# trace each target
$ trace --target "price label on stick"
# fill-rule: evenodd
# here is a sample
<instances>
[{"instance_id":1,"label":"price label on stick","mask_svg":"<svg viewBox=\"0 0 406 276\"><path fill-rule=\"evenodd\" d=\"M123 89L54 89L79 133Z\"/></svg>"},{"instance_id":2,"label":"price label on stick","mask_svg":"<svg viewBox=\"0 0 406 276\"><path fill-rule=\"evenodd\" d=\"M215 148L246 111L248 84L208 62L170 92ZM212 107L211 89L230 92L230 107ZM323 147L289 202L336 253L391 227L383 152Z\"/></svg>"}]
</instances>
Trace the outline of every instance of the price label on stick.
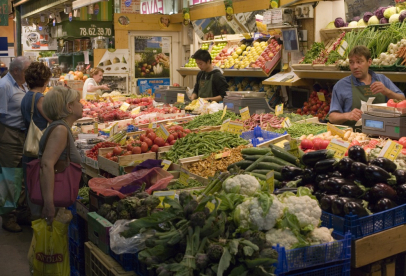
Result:
<instances>
[{"instance_id":1,"label":"price label on stick","mask_svg":"<svg viewBox=\"0 0 406 276\"><path fill-rule=\"evenodd\" d=\"M181 169L180 173L179 182L182 184L186 186L188 186L188 180L190 176L182 169Z\"/></svg>"},{"instance_id":2,"label":"price label on stick","mask_svg":"<svg viewBox=\"0 0 406 276\"><path fill-rule=\"evenodd\" d=\"M282 125L283 128L290 128L292 124L291 123L289 118L285 118L281 125Z\"/></svg>"},{"instance_id":3,"label":"price label on stick","mask_svg":"<svg viewBox=\"0 0 406 276\"><path fill-rule=\"evenodd\" d=\"M120 106L120 110L124 111L125 112L126 112L130 105L131 104L129 104L125 102Z\"/></svg>"},{"instance_id":4,"label":"price label on stick","mask_svg":"<svg viewBox=\"0 0 406 276\"><path fill-rule=\"evenodd\" d=\"M327 130L331 132L332 136L338 135L339 137L343 138L345 133L344 132L344 131L340 129L329 123L327 123Z\"/></svg>"},{"instance_id":5,"label":"price label on stick","mask_svg":"<svg viewBox=\"0 0 406 276\"><path fill-rule=\"evenodd\" d=\"M221 121L224 117L226 113L227 109L227 105L224 105L223 112L221 119Z\"/></svg>"},{"instance_id":6,"label":"price label on stick","mask_svg":"<svg viewBox=\"0 0 406 276\"><path fill-rule=\"evenodd\" d=\"M333 138L327 147L327 149L330 149L335 151L334 157L340 159L344 157L345 153L348 149L350 145L348 142L345 142L341 140Z\"/></svg>"},{"instance_id":7,"label":"price label on stick","mask_svg":"<svg viewBox=\"0 0 406 276\"><path fill-rule=\"evenodd\" d=\"M220 131L226 131L228 128L229 123L231 120L232 119L228 119L224 121L222 122L224 123L222 123Z\"/></svg>"},{"instance_id":8,"label":"price label on stick","mask_svg":"<svg viewBox=\"0 0 406 276\"><path fill-rule=\"evenodd\" d=\"M393 141L388 140L380 152L378 156L380 157L384 157L392 161L394 161L402 150L403 146Z\"/></svg>"},{"instance_id":9,"label":"price label on stick","mask_svg":"<svg viewBox=\"0 0 406 276\"><path fill-rule=\"evenodd\" d=\"M299 152L298 148L297 141L296 139L292 139L291 141L287 142L284 143L284 149L288 151L292 154L297 157L299 157Z\"/></svg>"},{"instance_id":10,"label":"price label on stick","mask_svg":"<svg viewBox=\"0 0 406 276\"><path fill-rule=\"evenodd\" d=\"M244 107L246 108L240 109L240 114L243 121L249 120L250 118L250 116L249 107Z\"/></svg>"},{"instance_id":11,"label":"price label on stick","mask_svg":"<svg viewBox=\"0 0 406 276\"><path fill-rule=\"evenodd\" d=\"M283 114L283 103L281 104L276 106L275 109L275 115L277 116L281 114Z\"/></svg>"},{"instance_id":12,"label":"price label on stick","mask_svg":"<svg viewBox=\"0 0 406 276\"><path fill-rule=\"evenodd\" d=\"M184 94L182 93L177 93L177 102L182 103L184 103Z\"/></svg>"},{"instance_id":13,"label":"price label on stick","mask_svg":"<svg viewBox=\"0 0 406 276\"><path fill-rule=\"evenodd\" d=\"M176 198L175 197L176 192L174 191L155 191L154 190L153 195L157 196L160 200L160 204L157 206L160 208L168 208L171 206L167 205L164 206L163 202L166 196L167 197L172 199Z\"/></svg>"},{"instance_id":14,"label":"price label on stick","mask_svg":"<svg viewBox=\"0 0 406 276\"><path fill-rule=\"evenodd\" d=\"M163 160L161 164L163 166L163 170L167 171L172 163L171 161L167 160Z\"/></svg>"},{"instance_id":15,"label":"price label on stick","mask_svg":"<svg viewBox=\"0 0 406 276\"><path fill-rule=\"evenodd\" d=\"M227 131L231 133L241 135L243 131L243 123L238 122L230 121L228 125L228 127Z\"/></svg>"},{"instance_id":16,"label":"price label on stick","mask_svg":"<svg viewBox=\"0 0 406 276\"><path fill-rule=\"evenodd\" d=\"M320 101L325 102L326 100L325 101L325 96L323 92L317 92L317 95Z\"/></svg>"},{"instance_id":17,"label":"price label on stick","mask_svg":"<svg viewBox=\"0 0 406 276\"><path fill-rule=\"evenodd\" d=\"M151 129L156 129L157 128L157 124L155 123L150 122L148 128Z\"/></svg>"},{"instance_id":18,"label":"price label on stick","mask_svg":"<svg viewBox=\"0 0 406 276\"><path fill-rule=\"evenodd\" d=\"M135 108L131 111L132 116L133 115L136 115L140 113L140 106Z\"/></svg>"},{"instance_id":19,"label":"price label on stick","mask_svg":"<svg viewBox=\"0 0 406 276\"><path fill-rule=\"evenodd\" d=\"M156 133L157 136L162 138L166 141L167 137L168 139L169 133L165 127L164 127L162 123L161 125L160 123L159 128L157 128Z\"/></svg>"},{"instance_id":20,"label":"price label on stick","mask_svg":"<svg viewBox=\"0 0 406 276\"><path fill-rule=\"evenodd\" d=\"M269 192L269 193L273 193L274 191L274 171L272 170L266 174L266 182L268 186Z\"/></svg>"}]
</instances>

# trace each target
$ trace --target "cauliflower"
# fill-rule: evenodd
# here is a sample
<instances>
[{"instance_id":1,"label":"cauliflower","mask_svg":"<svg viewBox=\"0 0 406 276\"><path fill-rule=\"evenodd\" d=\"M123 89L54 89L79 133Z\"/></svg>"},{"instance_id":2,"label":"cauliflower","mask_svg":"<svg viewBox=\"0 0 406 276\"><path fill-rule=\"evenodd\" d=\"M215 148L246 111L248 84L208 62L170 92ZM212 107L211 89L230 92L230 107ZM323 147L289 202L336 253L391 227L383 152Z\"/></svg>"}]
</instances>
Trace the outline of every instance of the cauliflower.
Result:
<instances>
[{"instance_id":1,"label":"cauliflower","mask_svg":"<svg viewBox=\"0 0 406 276\"><path fill-rule=\"evenodd\" d=\"M321 227L313 230L309 235L310 242L313 244L319 244L333 242L334 240L334 239L331 235L333 229L329 229L325 227Z\"/></svg>"},{"instance_id":2,"label":"cauliflower","mask_svg":"<svg viewBox=\"0 0 406 276\"><path fill-rule=\"evenodd\" d=\"M321 216L321 209L318 204L317 200L315 200L306 195L307 196L290 196L284 199L284 203L286 207L287 212L296 216L299 222L300 228L305 228L311 224L315 229L319 224Z\"/></svg>"},{"instance_id":3,"label":"cauliflower","mask_svg":"<svg viewBox=\"0 0 406 276\"><path fill-rule=\"evenodd\" d=\"M230 178L223 182L223 186L222 187L225 192L230 193L234 193L246 195L251 196L260 191L261 190L261 186L260 184L254 176L248 175L237 175L237 176Z\"/></svg>"},{"instance_id":4,"label":"cauliflower","mask_svg":"<svg viewBox=\"0 0 406 276\"><path fill-rule=\"evenodd\" d=\"M294 245L298 243L299 241L292 231L288 228L284 228L286 229L272 229L267 232L266 233L266 241L273 246L275 246L278 244L281 246L285 247L285 249L291 249Z\"/></svg>"},{"instance_id":5,"label":"cauliflower","mask_svg":"<svg viewBox=\"0 0 406 276\"><path fill-rule=\"evenodd\" d=\"M263 195L256 197L247 199L247 200L237 206L234 213L234 219L235 223L241 227L246 229L261 230L268 230L272 228L276 225L277 220L282 217L284 205L273 195ZM264 212L264 200L269 202L265 202L265 206L269 206L268 210Z\"/></svg>"}]
</instances>

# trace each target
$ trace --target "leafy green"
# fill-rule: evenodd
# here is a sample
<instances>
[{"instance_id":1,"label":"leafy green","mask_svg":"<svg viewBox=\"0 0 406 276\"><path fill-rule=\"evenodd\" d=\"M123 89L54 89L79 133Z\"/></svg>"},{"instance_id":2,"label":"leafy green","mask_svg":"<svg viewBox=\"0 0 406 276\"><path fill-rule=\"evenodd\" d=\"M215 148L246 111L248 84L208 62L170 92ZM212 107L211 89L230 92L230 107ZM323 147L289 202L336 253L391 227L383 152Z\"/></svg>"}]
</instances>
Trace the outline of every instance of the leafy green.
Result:
<instances>
[{"instance_id":1,"label":"leafy green","mask_svg":"<svg viewBox=\"0 0 406 276\"><path fill-rule=\"evenodd\" d=\"M227 211L230 212L234 210L237 205L241 204L244 200L244 196L240 194L231 193L227 194L224 192L221 193L216 196L221 200L221 202L219 208L219 210L223 211Z\"/></svg>"},{"instance_id":2,"label":"leafy green","mask_svg":"<svg viewBox=\"0 0 406 276\"><path fill-rule=\"evenodd\" d=\"M312 64L313 60L317 58L319 55L321 51L325 49L325 46L323 42L314 42L311 48L307 51L301 64Z\"/></svg>"},{"instance_id":3,"label":"leafy green","mask_svg":"<svg viewBox=\"0 0 406 276\"><path fill-rule=\"evenodd\" d=\"M227 270L230 265L230 264L232 257L228 249L226 248L224 248L223 253L219 262L217 273L217 276L222 276L224 272L225 271Z\"/></svg>"}]
</instances>

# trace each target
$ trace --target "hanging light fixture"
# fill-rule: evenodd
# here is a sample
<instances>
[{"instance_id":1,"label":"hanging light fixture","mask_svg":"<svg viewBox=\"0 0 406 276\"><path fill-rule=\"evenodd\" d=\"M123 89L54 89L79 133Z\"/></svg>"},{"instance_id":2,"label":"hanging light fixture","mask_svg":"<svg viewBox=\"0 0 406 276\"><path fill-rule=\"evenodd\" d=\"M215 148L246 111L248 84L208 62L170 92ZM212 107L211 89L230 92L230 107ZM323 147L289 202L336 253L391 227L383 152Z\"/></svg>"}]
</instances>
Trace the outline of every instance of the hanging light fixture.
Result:
<instances>
[{"instance_id":1,"label":"hanging light fixture","mask_svg":"<svg viewBox=\"0 0 406 276\"><path fill-rule=\"evenodd\" d=\"M42 13L40 16L40 22L43 22L41 23L45 22L45 17Z\"/></svg>"}]
</instances>

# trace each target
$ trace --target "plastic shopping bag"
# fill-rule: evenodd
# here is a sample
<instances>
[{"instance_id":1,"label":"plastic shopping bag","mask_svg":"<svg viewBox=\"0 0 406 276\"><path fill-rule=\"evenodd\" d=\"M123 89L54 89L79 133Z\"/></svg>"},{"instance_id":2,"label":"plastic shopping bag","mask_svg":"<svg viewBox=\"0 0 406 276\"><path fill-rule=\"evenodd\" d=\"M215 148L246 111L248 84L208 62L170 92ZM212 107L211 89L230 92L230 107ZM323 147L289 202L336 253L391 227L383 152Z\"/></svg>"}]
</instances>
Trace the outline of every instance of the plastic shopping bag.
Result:
<instances>
[{"instance_id":1,"label":"plastic shopping bag","mask_svg":"<svg viewBox=\"0 0 406 276\"><path fill-rule=\"evenodd\" d=\"M22 186L23 172L22 168L8 168L0 167L0 215L8 213L13 210L17 208L17 202L20 196Z\"/></svg>"},{"instance_id":2,"label":"plastic shopping bag","mask_svg":"<svg viewBox=\"0 0 406 276\"><path fill-rule=\"evenodd\" d=\"M30 265L30 270L32 267L33 275L36 276L70 276L70 269L68 245L68 227L69 223L64 223L56 220L56 217L51 226L48 226L45 219L39 219L32 222L32 228L35 230L28 257Z\"/></svg>"}]
</instances>

